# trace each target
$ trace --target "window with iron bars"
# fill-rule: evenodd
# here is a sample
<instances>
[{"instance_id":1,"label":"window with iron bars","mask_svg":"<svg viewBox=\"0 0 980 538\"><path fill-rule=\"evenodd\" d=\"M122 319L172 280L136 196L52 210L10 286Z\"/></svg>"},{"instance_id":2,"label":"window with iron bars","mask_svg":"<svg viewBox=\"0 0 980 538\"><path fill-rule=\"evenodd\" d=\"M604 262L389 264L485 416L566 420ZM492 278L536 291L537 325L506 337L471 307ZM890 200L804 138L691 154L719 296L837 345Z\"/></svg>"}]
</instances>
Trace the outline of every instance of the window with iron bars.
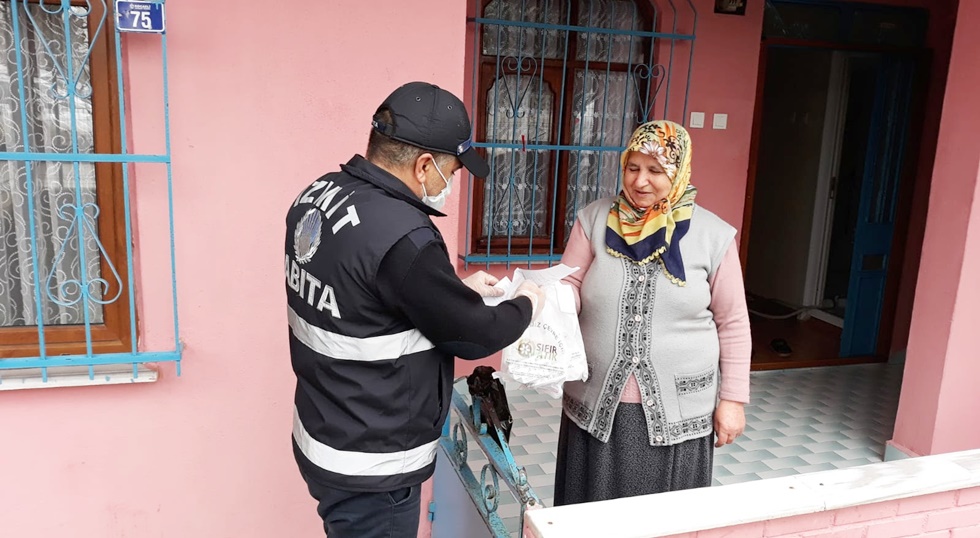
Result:
<instances>
[{"instance_id":1,"label":"window with iron bars","mask_svg":"<svg viewBox=\"0 0 980 538\"><path fill-rule=\"evenodd\" d=\"M179 345L172 352L141 353L137 348L132 242L133 232L130 199L130 165L139 161L166 164L170 186L170 156L166 155L134 155L127 152L120 34L115 29L112 7L106 0L67 0L60 2L33 0L0 0L0 373L10 369L41 368L46 381L48 367L89 366L104 364L133 364L134 376L137 363L180 359ZM163 72L166 85L165 40L163 36Z\"/></svg>"},{"instance_id":2,"label":"window with iron bars","mask_svg":"<svg viewBox=\"0 0 980 538\"><path fill-rule=\"evenodd\" d=\"M486 179L473 178L470 193L470 230L464 260L476 263L523 262L552 262L559 259L579 210L599 198L618 193L620 177L620 153L635 127L652 118L686 114L687 85L692 58L696 9L688 2L689 13L679 13L678 3L637 0L491 0L480 2L478 15L469 20L475 28L471 67L474 93L471 99L478 147L484 152L492 170ZM681 81L671 84L671 75L680 72ZM691 33L680 33L681 26L692 28ZM686 64L686 74L675 66ZM688 42L682 51L676 44Z\"/></svg>"}]
</instances>

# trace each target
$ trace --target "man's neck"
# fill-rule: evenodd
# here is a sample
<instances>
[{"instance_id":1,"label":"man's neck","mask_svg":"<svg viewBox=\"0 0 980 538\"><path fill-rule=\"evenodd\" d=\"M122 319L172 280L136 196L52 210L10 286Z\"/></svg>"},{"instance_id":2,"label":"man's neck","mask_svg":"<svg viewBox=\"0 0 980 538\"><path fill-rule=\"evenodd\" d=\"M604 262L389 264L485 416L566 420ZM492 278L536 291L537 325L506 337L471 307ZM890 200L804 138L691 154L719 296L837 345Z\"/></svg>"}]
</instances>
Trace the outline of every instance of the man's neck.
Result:
<instances>
[{"instance_id":1,"label":"man's neck","mask_svg":"<svg viewBox=\"0 0 980 538\"><path fill-rule=\"evenodd\" d=\"M422 187L420 183L414 179L410 170L391 167L383 163L369 160L373 164L397 178L409 188L414 193L421 199L422 193Z\"/></svg>"}]
</instances>

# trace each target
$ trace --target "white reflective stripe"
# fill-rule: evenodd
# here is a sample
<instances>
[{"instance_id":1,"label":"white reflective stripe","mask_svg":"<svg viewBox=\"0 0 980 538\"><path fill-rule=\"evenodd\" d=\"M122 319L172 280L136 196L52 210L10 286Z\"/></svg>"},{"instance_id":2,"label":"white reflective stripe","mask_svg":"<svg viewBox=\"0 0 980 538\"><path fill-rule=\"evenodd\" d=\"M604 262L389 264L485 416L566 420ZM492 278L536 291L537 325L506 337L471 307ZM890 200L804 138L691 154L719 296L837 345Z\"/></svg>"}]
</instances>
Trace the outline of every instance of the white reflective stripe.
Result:
<instances>
[{"instance_id":1,"label":"white reflective stripe","mask_svg":"<svg viewBox=\"0 0 980 538\"><path fill-rule=\"evenodd\" d=\"M414 329L395 334L364 338L357 338L330 332L310 324L301 318L293 309L288 308L288 324L297 339L312 350L335 359L362 361L375 361L396 359L405 355L433 349L434 345L418 330Z\"/></svg>"},{"instance_id":2,"label":"white reflective stripe","mask_svg":"<svg viewBox=\"0 0 980 538\"><path fill-rule=\"evenodd\" d=\"M316 440L310 435L301 422L298 412L294 406L294 417L293 436L302 453L314 464L327 471L348 476L388 476L406 473L423 469L434 461L438 443L438 439L424 445L405 451L386 453L370 453L338 450Z\"/></svg>"}]
</instances>

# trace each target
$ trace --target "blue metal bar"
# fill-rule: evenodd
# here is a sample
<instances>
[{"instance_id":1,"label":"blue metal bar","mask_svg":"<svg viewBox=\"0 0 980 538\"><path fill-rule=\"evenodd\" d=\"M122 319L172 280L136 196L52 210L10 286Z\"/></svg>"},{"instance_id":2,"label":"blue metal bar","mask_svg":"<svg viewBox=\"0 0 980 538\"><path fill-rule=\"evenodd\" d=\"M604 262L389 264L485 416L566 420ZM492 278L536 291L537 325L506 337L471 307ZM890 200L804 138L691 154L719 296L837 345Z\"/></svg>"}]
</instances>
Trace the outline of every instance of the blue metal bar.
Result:
<instances>
[{"instance_id":1,"label":"blue metal bar","mask_svg":"<svg viewBox=\"0 0 980 538\"><path fill-rule=\"evenodd\" d=\"M666 33L649 31L631 31L615 29L597 28L586 27L574 25L559 25L543 23L526 22L478 17L473 21L486 25L512 26L534 28L546 30L560 30L570 32L579 32L614 35L634 35L640 37L646 37L667 39L674 40L694 40L694 35L675 33Z\"/></svg>"},{"instance_id":2,"label":"blue metal bar","mask_svg":"<svg viewBox=\"0 0 980 538\"><path fill-rule=\"evenodd\" d=\"M493 105L491 109L494 111L492 129L487 137L487 141L498 141L497 126L499 111L499 85L501 81L500 73L501 69L501 55L503 48L501 37L503 27L498 25L497 30L495 71L493 89ZM490 158L489 189L489 196L484 213L484 218L487 222L487 256L491 251L491 242L494 230L494 206L493 201L496 184L496 160L494 156L494 150L496 146L491 144L488 154ZM502 4L498 4L498 15L500 8Z\"/></svg>"},{"instance_id":3,"label":"blue metal bar","mask_svg":"<svg viewBox=\"0 0 980 538\"><path fill-rule=\"evenodd\" d=\"M503 149L521 149L525 147L530 150L547 150L572 151L576 150L591 151L613 151L620 152L624 150L626 146L605 146L583 145L545 144L525 144L525 145L514 143L472 143L473 147L481 147Z\"/></svg>"},{"instance_id":4,"label":"blue metal bar","mask_svg":"<svg viewBox=\"0 0 980 538\"><path fill-rule=\"evenodd\" d=\"M585 68L583 73L582 86L582 96L580 108L581 119L579 123L579 133L576 141L580 144L583 142L583 131L585 123L586 106L585 105L589 87L589 71L591 55L591 42L592 32L586 32L585 57ZM572 193L573 215L577 213L581 174L581 163L582 151L576 151L576 166L574 187ZM593 1L589 0L588 28L593 27ZM564 229L566 216L562 214L562 224ZM567 214L568 199L566 199L566 206L564 209ZM569 189L566 183L566 191Z\"/></svg>"},{"instance_id":5,"label":"blue metal bar","mask_svg":"<svg viewBox=\"0 0 980 538\"><path fill-rule=\"evenodd\" d=\"M163 99L165 134L165 147L167 159L166 167L167 171L170 246L171 254L171 276L173 309L174 341L177 354L176 363L176 372L179 377L181 373L181 365L182 347L180 339L177 292L176 261L174 213L173 178L172 170L171 149L168 73L167 34L162 34L161 39L161 47Z\"/></svg>"},{"instance_id":6,"label":"blue metal bar","mask_svg":"<svg viewBox=\"0 0 980 538\"><path fill-rule=\"evenodd\" d=\"M664 106L663 119L669 118L669 105L670 91L672 80L673 66L673 62L675 47L675 40L670 40L670 45L667 69L666 73L667 85L664 97ZM678 24L678 12L673 0L667 0L671 8L673 17L672 24L672 31L676 33ZM651 87L653 84L653 78L651 72ZM680 121L683 123L683 119Z\"/></svg>"},{"instance_id":7,"label":"blue metal bar","mask_svg":"<svg viewBox=\"0 0 980 538\"><path fill-rule=\"evenodd\" d=\"M658 92L654 91L654 82L655 68L658 64L655 58L657 57L656 39L649 39L650 44L648 52L649 60L645 67L648 66L648 75L646 78L644 91L645 101L637 103L641 108L643 116L641 124L650 120L650 112L655 106L656 96ZM639 85L637 85L638 102L639 100ZM667 92L669 92L669 83ZM665 73L669 77L669 73Z\"/></svg>"},{"instance_id":8,"label":"blue metal bar","mask_svg":"<svg viewBox=\"0 0 980 538\"><path fill-rule=\"evenodd\" d=\"M692 38L690 45L689 60L687 72L684 103L680 122L683 126L686 123L691 85L691 81L693 69L694 49L696 40ZM693 22L691 34L692 36L696 35L698 16L697 10L691 0L686 0L693 14Z\"/></svg>"},{"instance_id":9,"label":"blue metal bar","mask_svg":"<svg viewBox=\"0 0 980 538\"><path fill-rule=\"evenodd\" d=\"M540 155L540 151L532 151L533 155L533 162L531 182L531 195L529 215L529 234L528 255L532 255L534 241L536 220L535 211L535 203L537 198L538 164ZM538 81L537 104L538 106L535 112L535 122L534 126L535 132L534 143L539 142L542 96L545 83L544 78L544 69L539 69ZM547 40L547 31L541 31L541 65L544 66L546 58ZM543 12L543 17L546 21L549 12L550 0L545 0L545 6ZM529 270L531 266L529 262L528 266Z\"/></svg>"},{"instance_id":10,"label":"blue metal bar","mask_svg":"<svg viewBox=\"0 0 980 538\"><path fill-rule=\"evenodd\" d=\"M89 38L89 46L85 56L82 60L81 64L82 68L80 67L77 78L72 72L72 84L76 85L81 76L84 71L84 66L87 65L94 49L97 38L101 33L104 27L107 17L109 11L108 7L103 0L103 8L101 17L94 33L88 33L95 37ZM92 97L94 91L90 80L88 97ZM88 10L85 14L86 16L90 15L92 10L91 3L89 3Z\"/></svg>"},{"instance_id":11,"label":"blue metal bar","mask_svg":"<svg viewBox=\"0 0 980 538\"><path fill-rule=\"evenodd\" d=\"M67 366L82 366L114 364L146 363L180 361L180 351L125 353L114 353L91 355L84 354L53 356L44 359L36 358L14 358L0 360L0 370L35 368L49 368Z\"/></svg>"},{"instance_id":12,"label":"blue metal bar","mask_svg":"<svg viewBox=\"0 0 980 538\"><path fill-rule=\"evenodd\" d=\"M38 253L37 234L35 220L34 193L32 162L25 160L26 184L26 189L29 218L29 228L31 244L31 257L35 296L35 311L38 333L40 358L46 357L46 344L44 330L43 301L41 293L41 275ZM30 140L27 114L26 93L26 87L24 79L24 67L23 53L19 45L14 47L16 61L21 119L22 138L25 152L30 150ZM17 1L11 2L14 43L21 43ZM47 382L47 369L42 367L42 380ZM24 7L25 11L30 9L25 0Z\"/></svg>"},{"instance_id":13,"label":"blue metal bar","mask_svg":"<svg viewBox=\"0 0 980 538\"><path fill-rule=\"evenodd\" d=\"M524 262L535 263L550 264L561 260L561 254L553 254L532 254L530 255L512 254L468 255L461 258L471 263L492 264L526 263Z\"/></svg>"},{"instance_id":14,"label":"blue metal bar","mask_svg":"<svg viewBox=\"0 0 980 538\"><path fill-rule=\"evenodd\" d=\"M135 287L133 251L130 179L129 174L130 163L125 163L122 167L125 228L127 260L127 285L130 326L131 353L136 354L138 350L138 341L136 330ZM125 102L124 79L122 73L122 49L121 38L118 27L114 24L114 30L117 82L117 99L119 112L120 132L120 151L124 157L128 152L128 145L127 124ZM138 369L135 363L132 370L135 378L138 374Z\"/></svg>"},{"instance_id":15,"label":"blue metal bar","mask_svg":"<svg viewBox=\"0 0 980 538\"><path fill-rule=\"evenodd\" d=\"M91 324L89 312L91 301L87 271L87 264L85 248L84 231L85 206L81 183L79 161L73 161L73 171L75 182L75 212L72 218L78 223L77 230L77 241L79 253L80 284L81 304L87 355L92 356L92 345ZM66 68L68 75L65 80L70 116L72 153L79 153L77 121L77 84L73 81L74 75L74 51L72 47L71 30L71 10L69 2L62 2L62 15L65 38L65 46ZM66 235L65 242L70 240Z\"/></svg>"},{"instance_id":16,"label":"blue metal bar","mask_svg":"<svg viewBox=\"0 0 980 538\"><path fill-rule=\"evenodd\" d=\"M571 20L571 10L570 0L566 4L566 24L563 55L562 60L562 74L561 81L560 102L558 113L554 118L558 123L556 142L560 145L562 138L564 122L563 120L567 78L569 46L571 39L571 32L567 29ZM549 260L555 256L555 227L557 214L558 174L561 155L556 153L556 161L553 167L554 172L552 184L552 198L550 232L551 236L549 243Z\"/></svg>"},{"instance_id":17,"label":"blue metal bar","mask_svg":"<svg viewBox=\"0 0 980 538\"><path fill-rule=\"evenodd\" d=\"M31 162L102 163L166 163L170 160L168 155L147 155L105 154L54 153L46 152L0 152L0 160L24 161Z\"/></svg>"},{"instance_id":18,"label":"blue metal bar","mask_svg":"<svg viewBox=\"0 0 980 538\"><path fill-rule=\"evenodd\" d=\"M628 114L629 108L628 104L631 84L636 85L632 68L633 50L633 42L634 36L630 34L628 53L627 70L625 74L623 103L624 107L621 123L620 135L618 145L625 149L625 138L627 121L632 119L632 115ZM621 164L617 166L615 193L619 191L623 172ZM633 4L634 14L634 21L633 28L636 24L637 12L635 3ZM650 3L654 10L654 21L656 16L656 4ZM652 66L653 62L652 51L650 56L647 60ZM628 132L632 133L632 123Z\"/></svg>"},{"instance_id":19,"label":"blue metal bar","mask_svg":"<svg viewBox=\"0 0 980 538\"><path fill-rule=\"evenodd\" d=\"M524 31L520 31L518 38L516 61L516 70L514 94L509 97L513 100L513 111L511 140L517 141L517 129L520 118L519 113L520 105L523 100L524 94L521 90L521 74L523 70L522 56L524 45ZM511 151L511 166L508 176L508 211L507 234L507 253L511 252L512 248L514 213L514 193L516 181L516 164L518 151ZM520 20L524 20L526 13L526 0L521 0Z\"/></svg>"},{"instance_id":20,"label":"blue metal bar","mask_svg":"<svg viewBox=\"0 0 980 538\"><path fill-rule=\"evenodd\" d=\"M599 146L603 146L605 138L605 128L608 108L613 44L615 36L610 36L609 44L607 47L607 55L606 82L603 93L602 121L599 131L600 135L599 140ZM602 175L602 162L603 152L597 152L595 156L597 160L596 187L596 194L597 198L601 197ZM611 26L615 25L616 4L614 1L611 5L610 22ZM635 3L630 3L633 9L633 16L630 23L631 30L635 25L637 12ZM577 205L573 211L571 224L573 227L577 217ZM628 51L628 59L631 60L632 52L631 47ZM620 116L625 119L625 110L623 110ZM629 39L632 45L632 34ZM629 70L627 68L626 75L628 77Z\"/></svg>"},{"instance_id":21,"label":"blue metal bar","mask_svg":"<svg viewBox=\"0 0 980 538\"><path fill-rule=\"evenodd\" d=\"M464 168L468 183L466 211L466 226L464 235L465 253L470 254L472 245L473 211L474 194L476 179L468 170ZM471 125L476 126L478 117L481 111L477 110L480 66L479 62L473 62L471 66L472 70L471 85L470 109L472 113ZM481 28L478 24L474 26L473 39L473 58L479 58L482 53L480 46L482 39ZM464 270L468 270L470 264L464 260ZM486 124L486 116L480 123ZM476 132L472 138L476 139ZM485 182L488 178L483 178Z\"/></svg>"}]
</instances>

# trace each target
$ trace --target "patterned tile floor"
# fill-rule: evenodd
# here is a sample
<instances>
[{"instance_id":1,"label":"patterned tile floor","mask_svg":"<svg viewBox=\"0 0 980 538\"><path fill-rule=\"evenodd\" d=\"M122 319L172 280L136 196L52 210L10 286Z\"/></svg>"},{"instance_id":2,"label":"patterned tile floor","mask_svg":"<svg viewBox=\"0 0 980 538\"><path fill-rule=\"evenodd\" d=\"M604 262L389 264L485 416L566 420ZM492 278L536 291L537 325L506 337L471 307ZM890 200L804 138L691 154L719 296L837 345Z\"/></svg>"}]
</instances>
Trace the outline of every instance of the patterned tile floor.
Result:
<instances>
[{"instance_id":1,"label":"patterned tile floor","mask_svg":"<svg viewBox=\"0 0 980 538\"><path fill-rule=\"evenodd\" d=\"M752 402L746 407L747 423L745 433L733 444L716 450L714 465L714 486L861 465L882 461L885 442L891 437L898 401L903 365L870 364L863 365L752 372L751 378ZM560 401L529 390L507 387L508 399L515 419L510 445L518 464L525 467L532 487L547 507L553 500L556 448L560 417ZM518 504L505 491L498 510L515 536L520 524ZM471 443L467 459L477 475L486 461L481 451ZM456 389L465 391L465 382L459 382Z\"/></svg>"}]
</instances>

